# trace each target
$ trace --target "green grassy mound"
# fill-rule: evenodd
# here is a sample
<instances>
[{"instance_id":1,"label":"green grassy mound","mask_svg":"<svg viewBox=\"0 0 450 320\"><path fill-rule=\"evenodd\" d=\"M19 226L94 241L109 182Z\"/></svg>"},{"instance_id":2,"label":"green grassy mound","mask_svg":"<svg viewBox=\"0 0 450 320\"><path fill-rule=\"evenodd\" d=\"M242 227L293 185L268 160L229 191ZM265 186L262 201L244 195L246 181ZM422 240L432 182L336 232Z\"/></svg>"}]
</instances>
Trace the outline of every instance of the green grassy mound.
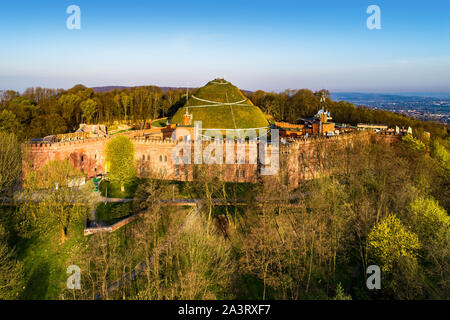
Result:
<instances>
[{"instance_id":1,"label":"green grassy mound","mask_svg":"<svg viewBox=\"0 0 450 320\"><path fill-rule=\"evenodd\" d=\"M216 79L195 91L193 95L198 98L190 97L188 103L177 111L170 121L171 124L183 125L183 116L187 109L189 113L193 115L193 121L202 121L202 127L205 129L241 129L267 127L269 124L263 113L258 107L253 105L238 88L222 79ZM240 104L228 105L225 103L236 103Z\"/></svg>"},{"instance_id":2,"label":"green grassy mound","mask_svg":"<svg viewBox=\"0 0 450 320\"><path fill-rule=\"evenodd\" d=\"M223 106L218 106L203 108L188 108L188 112L193 115L193 121L202 121L202 128L207 129L235 129L235 122L237 129L255 128L259 128L268 126L268 122L265 118L263 112L258 107L249 105L249 106ZM186 111L186 107L181 107L174 116L171 121L172 124L182 124L182 118ZM235 119L233 122L233 114Z\"/></svg>"}]
</instances>

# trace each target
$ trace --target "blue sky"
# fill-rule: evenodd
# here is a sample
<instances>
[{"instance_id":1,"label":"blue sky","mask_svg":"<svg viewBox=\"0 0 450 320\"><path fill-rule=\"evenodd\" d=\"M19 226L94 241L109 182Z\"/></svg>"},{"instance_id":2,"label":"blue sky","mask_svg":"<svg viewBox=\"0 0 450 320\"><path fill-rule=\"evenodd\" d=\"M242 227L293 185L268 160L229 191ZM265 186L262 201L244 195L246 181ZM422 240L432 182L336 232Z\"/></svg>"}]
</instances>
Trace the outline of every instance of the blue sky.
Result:
<instances>
[{"instance_id":1,"label":"blue sky","mask_svg":"<svg viewBox=\"0 0 450 320\"><path fill-rule=\"evenodd\" d=\"M17 1L0 2L0 89L15 89L21 91L30 86L70 88L79 82L88 86L119 85L201 86L214 77L223 77L242 88L252 90L259 89L279 91L289 88L329 89L333 91L398 92L450 92L450 0L420 1L365 1L359 0L331 1L248 1L175 1L130 0L124 1ZM369 30L366 26L367 15L366 10L369 5L378 5L381 10L381 30ZM67 7L74 4L81 8L81 30L66 29Z\"/></svg>"}]
</instances>

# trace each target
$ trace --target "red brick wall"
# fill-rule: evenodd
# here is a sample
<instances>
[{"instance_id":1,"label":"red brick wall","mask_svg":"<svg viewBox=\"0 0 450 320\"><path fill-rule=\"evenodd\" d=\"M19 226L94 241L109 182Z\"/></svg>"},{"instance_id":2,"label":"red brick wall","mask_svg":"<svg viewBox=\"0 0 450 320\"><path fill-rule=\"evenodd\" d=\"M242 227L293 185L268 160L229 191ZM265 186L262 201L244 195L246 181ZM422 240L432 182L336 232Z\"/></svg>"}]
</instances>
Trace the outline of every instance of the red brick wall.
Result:
<instances>
[{"instance_id":1,"label":"red brick wall","mask_svg":"<svg viewBox=\"0 0 450 320\"><path fill-rule=\"evenodd\" d=\"M71 142L35 145L24 145L24 170L38 170L50 160L69 160L76 168L80 168L89 178L104 172L105 164L105 146L111 140L106 138L98 138ZM289 145L280 145L280 164L282 171L293 186L297 186L300 180L313 178L320 173L320 163L317 163L317 149L322 144L327 144L334 141L352 141L354 135L350 134L329 138L319 138L299 139ZM147 140L140 138L135 138L131 141L135 143L137 168L139 176L158 176L176 180L192 180L194 175L192 165L180 165L178 171L172 162L171 153L177 142L170 140ZM226 181L251 182L256 182L259 172L259 165L249 164L248 154L251 147L256 148L255 144L245 143L246 157L245 164L239 165L224 165L223 176ZM395 140L397 137L381 137L377 135L377 139ZM192 146L192 161L194 160L193 153L194 149ZM225 158L225 143L223 154ZM203 147L208 145L204 142ZM223 173L217 172L218 175Z\"/></svg>"}]
</instances>

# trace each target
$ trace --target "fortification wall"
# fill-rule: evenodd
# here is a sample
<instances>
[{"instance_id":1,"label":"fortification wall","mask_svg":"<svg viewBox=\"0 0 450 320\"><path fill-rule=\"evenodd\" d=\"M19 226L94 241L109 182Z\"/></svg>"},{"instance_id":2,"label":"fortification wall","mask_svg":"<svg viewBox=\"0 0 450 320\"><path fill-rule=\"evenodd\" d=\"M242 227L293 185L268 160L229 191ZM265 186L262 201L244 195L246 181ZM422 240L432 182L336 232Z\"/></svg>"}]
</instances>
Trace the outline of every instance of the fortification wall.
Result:
<instances>
[{"instance_id":1,"label":"fortification wall","mask_svg":"<svg viewBox=\"0 0 450 320\"><path fill-rule=\"evenodd\" d=\"M330 137L300 138L285 144L280 143L279 152L273 155L280 158L280 174L284 176L287 183L297 186L301 180L314 178L323 173L324 160L328 155L330 150L337 145L343 146L356 140L368 142L372 139L381 139L392 143L398 140L399 136L384 136L365 133L359 133ZM80 169L89 177L93 177L105 171L105 147L111 138L94 138L79 141L37 144L27 144L23 145L24 157L24 171L31 170L39 170L50 160L69 160L73 166ZM194 147L191 143L186 150L179 151L181 156L184 151L191 152L191 164L184 164L176 165L172 160L172 151L181 142L168 139L146 139L139 136L132 139L136 149L135 153L138 173L142 177L159 177L174 180L193 180L195 176L194 167ZM259 144L254 142L235 143L228 152L233 156L233 164L226 164L227 158L227 144L222 141L217 142L202 142L203 154L205 149L215 147L216 151L222 149L223 161L216 173L227 181L248 182L256 182L261 172L261 167L271 167L271 156L273 152L269 144L266 154L269 162L264 165L259 161L255 164L250 162L250 154L255 154L259 157ZM244 150L244 160L239 150Z\"/></svg>"},{"instance_id":2,"label":"fortification wall","mask_svg":"<svg viewBox=\"0 0 450 320\"><path fill-rule=\"evenodd\" d=\"M69 160L73 166L82 170L88 177L92 177L104 171L105 160L104 151L106 144L109 140L104 138L94 138L92 139L80 140L76 141L51 143L35 144L26 144L22 146L24 157L24 170L38 170L44 166L47 162L54 160Z\"/></svg>"}]
</instances>

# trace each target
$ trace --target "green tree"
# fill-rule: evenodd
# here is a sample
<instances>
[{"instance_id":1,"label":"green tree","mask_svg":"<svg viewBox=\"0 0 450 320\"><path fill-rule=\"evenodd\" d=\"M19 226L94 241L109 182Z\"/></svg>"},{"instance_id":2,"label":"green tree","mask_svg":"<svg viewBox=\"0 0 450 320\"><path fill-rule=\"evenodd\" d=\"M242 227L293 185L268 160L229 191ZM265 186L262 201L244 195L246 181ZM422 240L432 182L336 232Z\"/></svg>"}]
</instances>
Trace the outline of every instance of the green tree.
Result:
<instances>
[{"instance_id":1,"label":"green tree","mask_svg":"<svg viewBox=\"0 0 450 320\"><path fill-rule=\"evenodd\" d=\"M4 193L10 190L19 181L21 173L22 166L21 159L21 152L19 144L16 137L13 133L8 133L0 132L0 194Z\"/></svg>"},{"instance_id":2,"label":"green tree","mask_svg":"<svg viewBox=\"0 0 450 320\"><path fill-rule=\"evenodd\" d=\"M20 284L23 277L22 268L22 264L16 260L15 255L15 251L8 247L7 240L7 236L6 231L0 223L0 300L7 299L15 299L14 293L18 291L17 290Z\"/></svg>"},{"instance_id":3,"label":"green tree","mask_svg":"<svg viewBox=\"0 0 450 320\"><path fill-rule=\"evenodd\" d=\"M450 273L450 248L448 244L450 240L450 218L445 210L432 198L420 197L411 202L410 208L413 229L418 235L420 240L423 245L421 255L424 267L424 275L429 279L427 289L431 298L437 299L450 296L450 284L447 277Z\"/></svg>"},{"instance_id":4,"label":"green tree","mask_svg":"<svg viewBox=\"0 0 450 320\"><path fill-rule=\"evenodd\" d=\"M436 236L441 232L449 232L450 224L450 218L445 210L439 205L437 201L432 198L427 198L419 197L412 202L410 208L413 215L412 216L414 228L422 242L427 241Z\"/></svg>"},{"instance_id":5,"label":"green tree","mask_svg":"<svg viewBox=\"0 0 450 320\"><path fill-rule=\"evenodd\" d=\"M58 103L61 108L61 113L63 118L66 120L67 124L72 125L74 113L81 100L81 99L78 95L72 94L64 94L66 95L62 95L58 100Z\"/></svg>"},{"instance_id":6,"label":"green tree","mask_svg":"<svg viewBox=\"0 0 450 320\"><path fill-rule=\"evenodd\" d=\"M421 246L418 236L401 222L395 215L390 214L373 227L367 238L367 246L368 260L381 267L382 273L382 280L383 296L387 298L404 299L416 299L423 296L424 281L418 259Z\"/></svg>"},{"instance_id":7,"label":"green tree","mask_svg":"<svg viewBox=\"0 0 450 320\"><path fill-rule=\"evenodd\" d=\"M3 110L0 114L0 132L6 132L10 133L21 134L22 131L21 124L17 119L15 114L12 112L8 110Z\"/></svg>"},{"instance_id":8,"label":"green tree","mask_svg":"<svg viewBox=\"0 0 450 320\"><path fill-rule=\"evenodd\" d=\"M418 236L414 233L408 230L394 214L391 214L384 218L377 224L375 226L369 234L367 240L367 245L369 256L373 257L381 263L383 272L390 272L402 258L406 258L413 262L417 262L418 251L421 247Z\"/></svg>"},{"instance_id":9,"label":"green tree","mask_svg":"<svg viewBox=\"0 0 450 320\"><path fill-rule=\"evenodd\" d=\"M450 145L449 140L448 138L446 143L441 143L437 138L433 143L433 152L434 156L438 159L444 169L445 168L446 170L450 170L450 154L449 149L444 145Z\"/></svg>"},{"instance_id":10,"label":"green tree","mask_svg":"<svg viewBox=\"0 0 450 320\"><path fill-rule=\"evenodd\" d=\"M122 136L118 136L108 143L105 150L106 154L106 160L108 164L109 177L112 181L116 181L120 184L122 193L125 189L124 185L126 182L132 179L136 176L135 151L134 146L132 142L128 137Z\"/></svg>"},{"instance_id":11,"label":"green tree","mask_svg":"<svg viewBox=\"0 0 450 320\"><path fill-rule=\"evenodd\" d=\"M28 136L35 137L44 137L48 135L53 135L62 133L67 132L67 126L65 121L59 114L55 113L48 113L50 114L40 115L34 118L33 119L29 127L29 131Z\"/></svg>"},{"instance_id":12,"label":"green tree","mask_svg":"<svg viewBox=\"0 0 450 320\"><path fill-rule=\"evenodd\" d=\"M39 231L46 232L55 228L59 229L61 243L65 242L69 224L80 215L80 210L76 210L76 207L84 206L89 207L89 196L92 192L92 185L88 184L80 187L77 182L84 177L83 173L79 170L73 167L68 160L61 161L55 160L47 163L44 167L37 171L31 171L26 174L24 185L24 192L21 197L26 200L20 211L22 223L27 227L34 224Z\"/></svg>"},{"instance_id":13,"label":"green tree","mask_svg":"<svg viewBox=\"0 0 450 320\"><path fill-rule=\"evenodd\" d=\"M127 94L123 93L121 95L121 105L123 109L125 117L125 121L127 121L127 118L128 110L131 100L129 96Z\"/></svg>"},{"instance_id":14,"label":"green tree","mask_svg":"<svg viewBox=\"0 0 450 320\"><path fill-rule=\"evenodd\" d=\"M338 283L337 287L336 288L336 294L333 300L352 300L351 295L347 295L342 287L341 283Z\"/></svg>"},{"instance_id":15,"label":"green tree","mask_svg":"<svg viewBox=\"0 0 450 320\"><path fill-rule=\"evenodd\" d=\"M414 138L411 134L407 134L402 138L402 142L409 148L418 151L425 151L426 148L424 143L418 139Z\"/></svg>"},{"instance_id":16,"label":"green tree","mask_svg":"<svg viewBox=\"0 0 450 320\"><path fill-rule=\"evenodd\" d=\"M97 102L91 99L86 99L88 100L83 101L80 106L82 110L83 116L83 117L88 124L91 123L94 116L97 111L97 106L98 108Z\"/></svg>"}]
</instances>

